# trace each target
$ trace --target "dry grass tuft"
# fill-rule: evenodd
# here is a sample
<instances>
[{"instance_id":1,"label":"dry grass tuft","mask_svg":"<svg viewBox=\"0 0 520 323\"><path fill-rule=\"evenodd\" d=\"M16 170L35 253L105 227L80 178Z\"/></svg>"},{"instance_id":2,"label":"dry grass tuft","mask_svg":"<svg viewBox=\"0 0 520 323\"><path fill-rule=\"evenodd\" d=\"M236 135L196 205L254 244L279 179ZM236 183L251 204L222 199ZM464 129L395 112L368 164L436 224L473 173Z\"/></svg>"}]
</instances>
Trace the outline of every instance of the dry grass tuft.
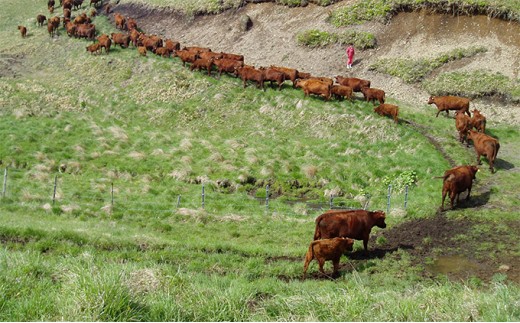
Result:
<instances>
[{"instance_id":1,"label":"dry grass tuft","mask_svg":"<svg viewBox=\"0 0 520 323\"><path fill-rule=\"evenodd\" d=\"M129 157L134 159L137 160L141 160L145 158L145 154L141 152L133 151L128 154Z\"/></svg>"},{"instance_id":2,"label":"dry grass tuft","mask_svg":"<svg viewBox=\"0 0 520 323\"><path fill-rule=\"evenodd\" d=\"M126 142L128 141L128 136L125 131L125 130L119 127L116 126L112 126L108 128L108 129L114 138L119 141Z\"/></svg>"},{"instance_id":3,"label":"dry grass tuft","mask_svg":"<svg viewBox=\"0 0 520 323\"><path fill-rule=\"evenodd\" d=\"M307 178L311 179L315 178L318 172L318 167L313 165L307 165L302 167L302 170L304 174Z\"/></svg>"},{"instance_id":4,"label":"dry grass tuft","mask_svg":"<svg viewBox=\"0 0 520 323\"><path fill-rule=\"evenodd\" d=\"M71 205L63 205L59 208L65 213L71 213L75 211L79 210L82 208L78 205L74 204L69 204Z\"/></svg>"},{"instance_id":5,"label":"dry grass tuft","mask_svg":"<svg viewBox=\"0 0 520 323\"><path fill-rule=\"evenodd\" d=\"M160 288L161 284L160 274L152 269L141 269L131 273L129 278L127 279L126 284L130 291L134 294L141 295L146 294L157 291Z\"/></svg>"}]
</instances>

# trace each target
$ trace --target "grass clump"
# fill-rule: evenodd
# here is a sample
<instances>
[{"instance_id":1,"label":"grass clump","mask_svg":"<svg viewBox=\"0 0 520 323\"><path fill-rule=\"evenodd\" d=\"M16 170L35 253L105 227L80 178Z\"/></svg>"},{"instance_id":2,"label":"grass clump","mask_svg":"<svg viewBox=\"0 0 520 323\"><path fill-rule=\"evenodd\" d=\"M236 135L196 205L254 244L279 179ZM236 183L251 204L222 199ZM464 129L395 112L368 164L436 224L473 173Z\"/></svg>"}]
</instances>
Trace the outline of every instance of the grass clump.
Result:
<instances>
[{"instance_id":1,"label":"grass clump","mask_svg":"<svg viewBox=\"0 0 520 323\"><path fill-rule=\"evenodd\" d=\"M442 54L431 59L424 58L420 59L401 59L391 58L381 59L370 66L370 69L383 73L398 77L408 83L414 83L419 82L425 78L429 73L438 68L451 61L474 56L480 53L488 51L484 46L473 46L468 48L458 48Z\"/></svg>"},{"instance_id":2,"label":"grass clump","mask_svg":"<svg viewBox=\"0 0 520 323\"><path fill-rule=\"evenodd\" d=\"M471 72L455 72L445 73L432 80L425 81L423 84L424 89L433 95L457 95L474 98L489 96L497 96L507 101L520 102L520 84L519 80L512 80L508 77L500 73L495 73L484 70L478 70Z\"/></svg>"},{"instance_id":3,"label":"grass clump","mask_svg":"<svg viewBox=\"0 0 520 323\"><path fill-rule=\"evenodd\" d=\"M352 43L356 48L365 49L374 48L376 45L376 39L374 35L366 32L352 31L348 31L341 33L332 33L315 29L300 32L297 36L297 41L300 45L314 48L317 47L324 47L333 44L338 44L342 45Z\"/></svg>"},{"instance_id":4,"label":"grass clump","mask_svg":"<svg viewBox=\"0 0 520 323\"><path fill-rule=\"evenodd\" d=\"M349 6L342 7L332 12L329 17L329 21L336 27L346 26L355 24L359 24L366 21L377 20L385 20L392 10L392 2L381 0L370 0L368 1L361 1Z\"/></svg>"}]
</instances>

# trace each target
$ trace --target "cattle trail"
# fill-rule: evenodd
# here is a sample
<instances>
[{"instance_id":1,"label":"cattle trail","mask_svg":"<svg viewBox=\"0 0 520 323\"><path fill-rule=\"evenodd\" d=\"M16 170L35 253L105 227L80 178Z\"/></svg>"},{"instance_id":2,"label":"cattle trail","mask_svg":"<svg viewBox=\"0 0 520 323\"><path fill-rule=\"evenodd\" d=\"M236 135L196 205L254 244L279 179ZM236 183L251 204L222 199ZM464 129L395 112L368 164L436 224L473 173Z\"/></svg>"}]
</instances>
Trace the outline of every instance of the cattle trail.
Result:
<instances>
[{"instance_id":1,"label":"cattle trail","mask_svg":"<svg viewBox=\"0 0 520 323\"><path fill-rule=\"evenodd\" d=\"M453 158L446 152L440 143L435 137L428 133L426 127L422 125L416 123L412 121L405 120L401 120L412 127L418 131L429 140L429 141L450 165L450 167L455 167L457 164Z\"/></svg>"}]
</instances>

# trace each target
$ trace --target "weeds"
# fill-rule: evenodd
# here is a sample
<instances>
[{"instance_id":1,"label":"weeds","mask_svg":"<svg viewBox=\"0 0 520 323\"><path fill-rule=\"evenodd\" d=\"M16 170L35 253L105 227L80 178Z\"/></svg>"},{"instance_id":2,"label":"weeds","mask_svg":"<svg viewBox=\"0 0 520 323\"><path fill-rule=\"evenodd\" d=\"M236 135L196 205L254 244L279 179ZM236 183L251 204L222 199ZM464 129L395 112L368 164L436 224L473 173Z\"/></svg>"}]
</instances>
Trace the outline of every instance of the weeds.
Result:
<instances>
[{"instance_id":1,"label":"weeds","mask_svg":"<svg viewBox=\"0 0 520 323\"><path fill-rule=\"evenodd\" d=\"M315 30L308 30L297 34L297 42L301 45L311 47L324 47L333 44L340 44L342 45L352 43L356 48L363 49L367 49L374 48L376 44L376 40L374 35L366 32L350 31L339 33L330 33L325 31Z\"/></svg>"}]
</instances>

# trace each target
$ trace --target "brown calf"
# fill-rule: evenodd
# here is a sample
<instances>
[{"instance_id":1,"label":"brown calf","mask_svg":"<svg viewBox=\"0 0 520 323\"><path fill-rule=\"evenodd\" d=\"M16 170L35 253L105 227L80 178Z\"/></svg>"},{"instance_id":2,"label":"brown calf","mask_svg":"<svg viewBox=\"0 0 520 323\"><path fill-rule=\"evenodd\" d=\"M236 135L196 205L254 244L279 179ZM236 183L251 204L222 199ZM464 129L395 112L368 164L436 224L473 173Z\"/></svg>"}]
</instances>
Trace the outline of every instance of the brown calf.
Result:
<instances>
[{"instance_id":1,"label":"brown calf","mask_svg":"<svg viewBox=\"0 0 520 323\"><path fill-rule=\"evenodd\" d=\"M441 210L445 209L444 208L444 204L446 195L449 194L450 200L450 204L452 210L454 206L455 197L459 203L459 197L462 192L468 190L466 200L469 200L473 181L478 170L477 166L458 166L446 171L445 172L443 178L442 199Z\"/></svg>"},{"instance_id":2,"label":"brown calf","mask_svg":"<svg viewBox=\"0 0 520 323\"><path fill-rule=\"evenodd\" d=\"M19 29L22 38L25 38L27 34L27 28L24 26L18 26L18 31Z\"/></svg>"},{"instance_id":3,"label":"brown calf","mask_svg":"<svg viewBox=\"0 0 520 323\"><path fill-rule=\"evenodd\" d=\"M372 101L379 101L380 104L384 104L385 98L385 93L383 90L375 88L363 87L362 86L361 91L364 96L364 97L367 102Z\"/></svg>"},{"instance_id":4,"label":"brown calf","mask_svg":"<svg viewBox=\"0 0 520 323\"><path fill-rule=\"evenodd\" d=\"M326 261L330 260L333 264L333 276L337 274L339 269L339 262L342 255L347 251L352 251L354 240L343 237L337 237L330 239L316 240L310 243L308 250L306 253L303 272L303 279L305 279L307 270L310 262L314 259L318 260L319 270L324 276L325 274L323 267Z\"/></svg>"},{"instance_id":5,"label":"brown calf","mask_svg":"<svg viewBox=\"0 0 520 323\"><path fill-rule=\"evenodd\" d=\"M449 110L460 110L465 113L470 117L472 116L469 111L469 107L470 99L466 98L454 96L431 96L428 101L428 104L435 104L438 109L436 116L437 118L441 111L446 111L447 116L449 116Z\"/></svg>"},{"instance_id":6,"label":"brown calf","mask_svg":"<svg viewBox=\"0 0 520 323\"><path fill-rule=\"evenodd\" d=\"M473 141L474 148L477 155L477 161L480 166L481 164L481 154L487 158L491 172L494 173L494 163L500 147L499 141L491 136L471 130L470 129L467 139Z\"/></svg>"},{"instance_id":7,"label":"brown calf","mask_svg":"<svg viewBox=\"0 0 520 323\"><path fill-rule=\"evenodd\" d=\"M391 116L396 124L398 123L398 117L399 107L395 105L390 104L386 104L382 103L378 107L374 108L374 112L377 113L382 116Z\"/></svg>"}]
</instances>

